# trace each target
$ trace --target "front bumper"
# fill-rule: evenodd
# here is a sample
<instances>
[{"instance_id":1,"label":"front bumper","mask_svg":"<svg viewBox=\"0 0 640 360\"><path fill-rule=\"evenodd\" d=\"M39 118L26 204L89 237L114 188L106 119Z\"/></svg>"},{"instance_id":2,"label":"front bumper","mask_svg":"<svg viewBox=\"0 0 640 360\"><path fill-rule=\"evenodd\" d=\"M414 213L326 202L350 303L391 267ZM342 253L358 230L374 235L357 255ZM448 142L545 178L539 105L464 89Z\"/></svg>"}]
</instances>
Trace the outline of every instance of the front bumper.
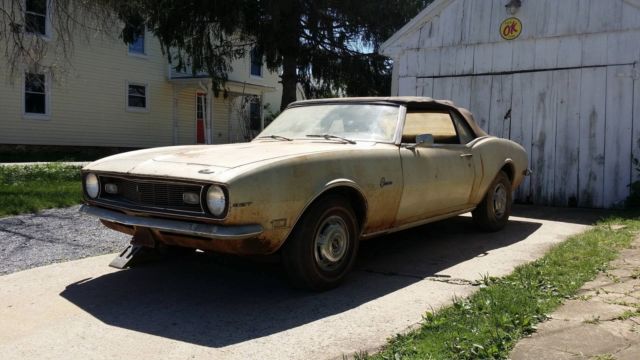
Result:
<instances>
[{"instance_id":1,"label":"front bumper","mask_svg":"<svg viewBox=\"0 0 640 360\"><path fill-rule=\"evenodd\" d=\"M89 205L82 205L79 211L88 215L94 216L103 220L124 225L142 227L170 233L208 238L218 240L240 240L244 239L255 238L263 232L262 226L258 224L234 226L222 226L197 222L133 216L119 212Z\"/></svg>"}]
</instances>

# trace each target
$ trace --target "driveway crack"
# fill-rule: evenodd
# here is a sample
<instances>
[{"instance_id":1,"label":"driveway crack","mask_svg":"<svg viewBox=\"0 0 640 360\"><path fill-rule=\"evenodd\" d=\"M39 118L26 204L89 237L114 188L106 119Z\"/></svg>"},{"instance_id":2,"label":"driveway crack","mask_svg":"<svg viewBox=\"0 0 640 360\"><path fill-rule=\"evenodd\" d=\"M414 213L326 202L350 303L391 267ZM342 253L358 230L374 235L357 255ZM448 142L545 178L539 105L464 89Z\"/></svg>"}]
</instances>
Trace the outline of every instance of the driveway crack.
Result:
<instances>
[{"instance_id":1,"label":"driveway crack","mask_svg":"<svg viewBox=\"0 0 640 360\"><path fill-rule=\"evenodd\" d=\"M466 279L458 278L453 278L447 275L432 275L426 276L407 273L398 272L392 271L383 271L368 269L361 269L361 271L374 274L386 276L391 276L402 277L439 282L455 285L469 286L477 286L480 284L478 281L474 281Z\"/></svg>"}]
</instances>

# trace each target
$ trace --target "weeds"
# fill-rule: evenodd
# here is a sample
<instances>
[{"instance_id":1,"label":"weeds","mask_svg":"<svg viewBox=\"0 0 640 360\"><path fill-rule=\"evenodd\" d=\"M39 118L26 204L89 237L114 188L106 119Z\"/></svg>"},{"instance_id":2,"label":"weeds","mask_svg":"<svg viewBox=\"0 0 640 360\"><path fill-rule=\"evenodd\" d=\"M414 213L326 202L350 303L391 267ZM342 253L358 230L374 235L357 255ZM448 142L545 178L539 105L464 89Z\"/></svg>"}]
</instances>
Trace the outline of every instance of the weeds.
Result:
<instances>
[{"instance_id":1,"label":"weeds","mask_svg":"<svg viewBox=\"0 0 640 360\"><path fill-rule=\"evenodd\" d=\"M80 167L57 164L47 164L43 165L13 166L0 166L0 216L12 215L37 211L49 208L70 206L82 202L82 196Z\"/></svg>"},{"instance_id":2,"label":"weeds","mask_svg":"<svg viewBox=\"0 0 640 360\"><path fill-rule=\"evenodd\" d=\"M571 238L555 247L539 260L516 268L512 274L502 278L483 276L480 289L467 299L456 298L451 305L434 312L426 312L421 329L394 337L380 353L368 358L373 359L506 359L517 340L536 331L536 324L547 319L549 314L567 298L573 298L582 285L595 277L597 273L606 270L609 262L615 258L619 250L629 245L634 235L640 228L640 219L629 217L612 219L589 231ZM610 224L624 224L625 228L614 231L610 228ZM632 316L626 313L620 316Z\"/></svg>"}]
</instances>

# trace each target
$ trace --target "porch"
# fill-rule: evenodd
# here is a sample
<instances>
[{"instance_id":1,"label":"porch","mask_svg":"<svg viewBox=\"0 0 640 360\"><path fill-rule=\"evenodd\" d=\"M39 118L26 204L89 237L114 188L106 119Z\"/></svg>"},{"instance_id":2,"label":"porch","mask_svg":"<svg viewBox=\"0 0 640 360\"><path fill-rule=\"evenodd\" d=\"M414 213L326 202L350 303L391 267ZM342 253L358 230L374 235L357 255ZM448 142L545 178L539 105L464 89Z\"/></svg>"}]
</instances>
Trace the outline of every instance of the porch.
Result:
<instances>
[{"instance_id":1,"label":"porch","mask_svg":"<svg viewBox=\"0 0 640 360\"><path fill-rule=\"evenodd\" d=\"M218 92L217 97L212 88L211 78L194 76L173 78L168 81L173 85L172 108L173 145L196 144L220 144L250 141L254 137L264 128L265 110L265 94L275 92L276 88L248 82L226 81L225 88Z\"/></svg>"}]
</instances>

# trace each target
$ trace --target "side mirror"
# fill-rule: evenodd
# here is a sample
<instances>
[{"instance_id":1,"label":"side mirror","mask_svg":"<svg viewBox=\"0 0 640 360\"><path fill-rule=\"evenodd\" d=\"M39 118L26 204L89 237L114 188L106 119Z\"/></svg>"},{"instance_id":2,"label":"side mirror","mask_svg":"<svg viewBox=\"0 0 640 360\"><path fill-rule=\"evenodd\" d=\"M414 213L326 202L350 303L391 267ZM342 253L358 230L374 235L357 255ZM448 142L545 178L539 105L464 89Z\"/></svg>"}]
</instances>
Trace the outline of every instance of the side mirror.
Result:
<instances>
[{"instance_id":1,"label":"side mirror","mask_svg":"<svg viewBox=\"0 0 640 360\"><path fill-rule=\"evenodd\" d=\"M419 147L429 147L433 145L434 143L434 139L432 134L421 134L416 136L416 146Z\"/></svg>"}]
</instances>

